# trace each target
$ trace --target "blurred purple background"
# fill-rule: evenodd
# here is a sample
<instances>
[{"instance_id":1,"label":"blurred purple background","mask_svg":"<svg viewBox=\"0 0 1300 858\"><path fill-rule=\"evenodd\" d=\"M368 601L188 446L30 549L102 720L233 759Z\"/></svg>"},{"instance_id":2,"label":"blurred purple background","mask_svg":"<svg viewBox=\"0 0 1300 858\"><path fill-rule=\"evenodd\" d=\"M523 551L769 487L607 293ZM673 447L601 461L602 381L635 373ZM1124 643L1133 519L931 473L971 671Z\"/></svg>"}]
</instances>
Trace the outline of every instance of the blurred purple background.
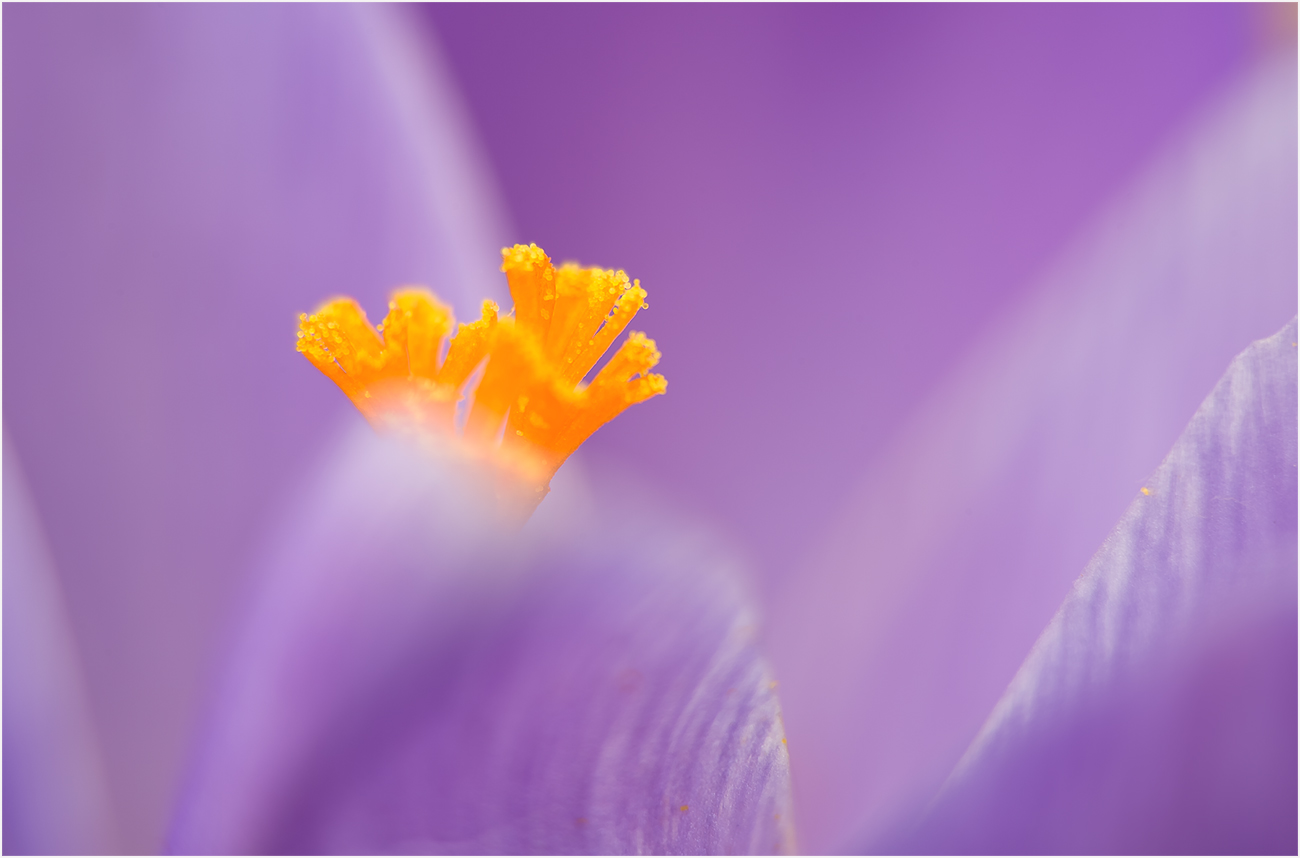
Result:
<instances>
[{"instance_id":1,"label":"blurred purple background","mask_svg":"<svg viewBox=\"0 0 1300 858\"><path fill-rule=\"evenodd\" d=\"M1025 290L1067 241L1250 55L1255 33L1252 8L1240 5L1048 6L433 6L424 7L474 118L516 225L513 240L538 243L556 258L624 268L648 288L650 309L635 322L659 342L670 392L601 431L583 449L619 461L732 530L770 581L796 564L871 457L992 319Z\"/></svg>"},{"instance_id":2,"label":"blurred purple background","mask_svg":"<svg viewBox=\"0 0 1300 858\"><path fill-rule=\"evenodd\" d=\"M444 53L515 224L499 241L536 241L556 258L625 268L650 290L650 310L636 323L659 342L670 391L596 434L589 458L626 468L730 532L770 586L798 564L868 463L984 329L1022 294L1076 232L1252 57L1258 11L1248 6L603 7L425 6L411 24ZM5 12L5 421L31 486L64 588L127 849L158 850L183 753L233 597L280 507L350 407L290 350L293 314L332 292L351 292L372 308L394 284L416 280L438 287L450 275L419 218L383 220L421 194L376 155L401 136L341 68L350 36L281 11L10 9ZM284 85L262 95L263 75ZM119 116L149 118L125 128Z\"/></svg>"}]
</instances>

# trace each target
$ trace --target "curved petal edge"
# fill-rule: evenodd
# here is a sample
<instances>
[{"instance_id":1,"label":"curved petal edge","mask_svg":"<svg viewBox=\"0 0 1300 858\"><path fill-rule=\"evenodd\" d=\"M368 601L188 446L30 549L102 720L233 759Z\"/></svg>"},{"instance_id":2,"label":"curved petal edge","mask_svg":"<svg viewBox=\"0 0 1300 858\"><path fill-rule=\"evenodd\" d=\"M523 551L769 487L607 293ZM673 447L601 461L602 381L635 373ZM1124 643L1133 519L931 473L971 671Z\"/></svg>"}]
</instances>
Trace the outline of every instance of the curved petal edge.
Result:
<instances>
[{"instance_id":1,"label":"curved petal edge","mask_svg":"<svg viewBox=\"0 0 1300 858\"><path fill-rule=\"evenodd\" d=\"M767 853L793 850L788 758L774 682L757 646L756 620L733 562L705 536L621 495L593 504L567 504L560 481L536 524L517 536L499 530L456 473L366 432L344 447L263 575L238 633L173 826L172 849L183 852L362 853Z\"/></svg>"},{"instance_id":2,"label":"curved petal edge","mask_svg":"<svg viewBox=\"0 0 1300 858\"><path fill-rule=\"evenodd\" d=\"M1294 853L1297 845L1297 326L1294 320L1278 334L1251 346L1236 359L1075 585L920 827L893 844L902 852Z\"/></svg>"}]
</instances>

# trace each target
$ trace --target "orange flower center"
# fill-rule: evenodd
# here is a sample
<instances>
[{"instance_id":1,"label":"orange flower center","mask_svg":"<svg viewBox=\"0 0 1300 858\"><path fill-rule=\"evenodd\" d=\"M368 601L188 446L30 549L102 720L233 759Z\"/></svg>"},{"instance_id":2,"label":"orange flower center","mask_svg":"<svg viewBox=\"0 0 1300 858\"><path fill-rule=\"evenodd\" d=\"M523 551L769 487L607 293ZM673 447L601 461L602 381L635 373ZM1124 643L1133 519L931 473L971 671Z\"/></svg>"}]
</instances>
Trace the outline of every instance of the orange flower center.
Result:
<instances>
[{"instance_id":1,"label":"orange flower center","mask_svg":"<svg viewBox=\"0 0 1300 858\"><path fill-rule=\"evenodd\" d=\"M338 385L376 429L416 432L490 464L497 475L498 497L510 513L526 519L549 491L550 480L562 463L595 431L631 405L666 391L665 377L648 372L661 358L654 341L634 331L588 384L583 380L645 303L646 291L623 272L565 264L557 269L537 245L503 248L503 266L515 306L513 316L499 317L497 304L485 300L480 320L456 327L451 309L424 289L402 289L392 294L387 315L376 330L358 304L348 297L328 301L312 314L301 315L296 349Z\"/></svg>"}]
</instances>

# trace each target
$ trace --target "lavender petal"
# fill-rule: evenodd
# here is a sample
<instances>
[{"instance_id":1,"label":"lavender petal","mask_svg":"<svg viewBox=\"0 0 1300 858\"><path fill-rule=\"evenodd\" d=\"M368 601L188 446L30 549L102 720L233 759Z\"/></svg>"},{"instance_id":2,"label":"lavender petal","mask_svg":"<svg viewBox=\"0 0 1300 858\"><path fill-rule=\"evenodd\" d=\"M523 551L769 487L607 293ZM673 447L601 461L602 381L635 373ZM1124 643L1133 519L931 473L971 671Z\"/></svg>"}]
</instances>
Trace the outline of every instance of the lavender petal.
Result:
<instances>
[{"instance_id":1,"label":"lavender petal","mask_svg":"<svg viewBox=\"0 0 1300 858\"><path fill-rule=\"evenodd\" d=\"M815 851L889 849L879 838L922 813L938 792L1077 577L1147 476L1169 449L1230 360L1252 341L1275 331L1296 313L1296 56L1272 57L1238 80L1139 177L1014 313L991 332L874 464L817 552L774 602L772 660L783 685L783 703L793 744L801 835Z\"/></svg>"},{"instance_id":2,"label":"lavender petal","mask_svg":"<svg viewBox=\"0 0 1300 858\"><path fill-rule=\"evenodd\" d=\"M1295 854L1297 840L1297 420L1297 327L1294 321L1278 334L1253 345L1236 359L1084 572L1027 659L920 830L897 845L922 852L1223 853Z\"/></svg>"},{"instance_id":3,"label":"lavender petal","mask_svg":"<svg viewBox=\"0 0 1300 858\"><path fill-rule=\"evenodd\" d=\"M363 436L350 442L267 572L236 646L173 826L172 848L184 852L451 852L466 853L781 852L793 849L787 763L775 686L755 644L755 621L731 560L699 535L632 504L608 503L566 510L561 483L546 502L558 527L503 537L453 469L435 467L390 444Z\"/></svg>"},{"instance_id":4,"label":"lavender petal","mask_svg":"<svg viewBox=\"0 0 1300 858\"><path fill-rule=\"evenodd\" d=\"M4 441L4 514L3 527L4 611L3 846L5 854L66 854L111 852L116 847L113 813L106 785L95 727L85 691L79 656L56 572L15 451L7 435Z\"/></svg>"}]
</instances>

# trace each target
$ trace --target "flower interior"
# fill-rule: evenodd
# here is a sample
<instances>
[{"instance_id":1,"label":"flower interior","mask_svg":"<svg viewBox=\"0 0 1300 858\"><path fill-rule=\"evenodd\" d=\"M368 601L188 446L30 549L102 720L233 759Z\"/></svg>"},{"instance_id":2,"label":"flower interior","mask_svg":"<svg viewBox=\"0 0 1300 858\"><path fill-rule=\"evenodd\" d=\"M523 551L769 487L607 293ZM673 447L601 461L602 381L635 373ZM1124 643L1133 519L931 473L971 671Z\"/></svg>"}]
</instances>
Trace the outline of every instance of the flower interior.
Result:
<instances>
[{"instance_id":1,"label":"flower interior","mask_svg":"<svg viewBox=\"0 0 1300 858\"><path fill-rule=\"evenodd\" d=\"M425 289L409 288L393 292L383 323L373 328L359 305L349 297L329 300L313 313L301 315L296 349L339 386L375 428L411 432L490 464L497 479L497 498L508 512L526 518L549 491L550 480L562 463L595 431L631 405L666 391L666 378L649 371L661 358L653 340L633 331L588 384L584 379L645 303L646 291L623 272L566 264L557 268L537 245L518 245L501 251L514 306L513 316L500 316L495 302L484 301L480 320L457 326L450 308Z\"/></svg>"}]
</instances>

